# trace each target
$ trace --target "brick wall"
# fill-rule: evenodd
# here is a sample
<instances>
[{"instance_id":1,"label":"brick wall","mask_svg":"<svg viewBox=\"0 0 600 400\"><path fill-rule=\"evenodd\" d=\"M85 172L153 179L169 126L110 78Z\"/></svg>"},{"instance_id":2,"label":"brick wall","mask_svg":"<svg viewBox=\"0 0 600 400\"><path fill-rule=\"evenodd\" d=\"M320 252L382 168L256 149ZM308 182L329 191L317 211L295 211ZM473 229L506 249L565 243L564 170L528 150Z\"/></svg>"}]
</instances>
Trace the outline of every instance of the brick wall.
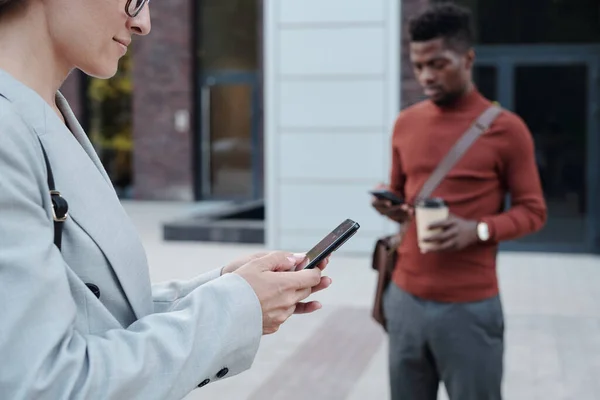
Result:
<instances>
[{"instance_id":1,"label":"brick wall","mask_svg":"<svg viewBox=\"0 0 600 400\"><path fill-rule=\"evenodd\" d=\"M193 0L170 0L164 2L160 1L152 3L153 25L149 36L135 39L133 46L133 79L134 89L133 104L134 168L134 197L152 200L182 200L189 201L193 199L193 95L193 69L192 28ZM177 111L189 112L190 124L188 129L177 131L175 127L175 115Z\"/></svg>"},{"instance_id":2,"label":"brick wall","mask_svg":"<svg viewBox=\"0 0 600 400\"><path fill-rule=\"evenodd\" d=\"M424 9L430 2L429 0L402 0L402 39L401 80L402 108L405 108L423 99L424 99L423 93L414 76L410 62L409 55L408 24L409 19L416 14Z\"/></svg>"}]
</instances>

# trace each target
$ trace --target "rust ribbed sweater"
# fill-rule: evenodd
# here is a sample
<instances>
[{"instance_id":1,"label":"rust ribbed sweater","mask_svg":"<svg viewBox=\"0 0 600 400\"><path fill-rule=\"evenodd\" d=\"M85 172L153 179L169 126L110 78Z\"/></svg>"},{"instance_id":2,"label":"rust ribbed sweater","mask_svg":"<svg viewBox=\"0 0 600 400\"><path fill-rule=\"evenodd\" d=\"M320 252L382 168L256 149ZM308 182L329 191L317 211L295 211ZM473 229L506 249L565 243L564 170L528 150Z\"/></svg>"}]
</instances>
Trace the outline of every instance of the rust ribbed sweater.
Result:
<instances>
[{"instance_id":1,"label":"rust ribbed sweater","mask_svg":"<svg viewBox=\"0 0 600 400\"><path fill-rule=\"evenodd\" d=\"M488 222L492 239L484 244L480 243L458 252L421 254L418 248L415 223L411 222L407 233L399 248L400 256L392 278L400 287L418 297L437 301L450 302L476 301L494 296L498 293L496 259L498 242L517 238L541 229L546 219L546 206L535 161L533 139L522 119L510 112L504 110L491 127L467 152L432 195L444 199L453 214L466 219ZM470 125L491 103L474 89L451 107L442 108L427 100L417 104L401 112L394 126L391 188L411 203L424 183L444 156ZM503 201L507 192L511 195L511 208L503 211Z\"/></svg>"}]
</instances>

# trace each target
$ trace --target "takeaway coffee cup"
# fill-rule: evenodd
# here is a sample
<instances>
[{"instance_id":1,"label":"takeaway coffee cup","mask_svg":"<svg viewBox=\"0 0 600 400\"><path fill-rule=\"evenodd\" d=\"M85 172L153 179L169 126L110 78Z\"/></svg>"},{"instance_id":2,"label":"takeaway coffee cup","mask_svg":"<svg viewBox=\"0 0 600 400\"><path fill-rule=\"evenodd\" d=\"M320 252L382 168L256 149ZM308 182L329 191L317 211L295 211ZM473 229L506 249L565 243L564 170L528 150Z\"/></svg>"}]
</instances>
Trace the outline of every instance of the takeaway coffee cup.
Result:
<instances>
[{"instance_id":1,"label":"takeaway coffee cup","mask_svg":"<svg viewBox=\"0 0 600 400\"><path fill-rule=\"evenodd\" d=\"M422 242L423 240L439 232L439 230L431 230L427 227L433 223L447 219L449 215L449 210L443 199L439 198L428 198L418 202L415 207L415 215L417 227L417 235L419 248L423 252L432 248L434 244Z\"/></svg>"}]
</instances>

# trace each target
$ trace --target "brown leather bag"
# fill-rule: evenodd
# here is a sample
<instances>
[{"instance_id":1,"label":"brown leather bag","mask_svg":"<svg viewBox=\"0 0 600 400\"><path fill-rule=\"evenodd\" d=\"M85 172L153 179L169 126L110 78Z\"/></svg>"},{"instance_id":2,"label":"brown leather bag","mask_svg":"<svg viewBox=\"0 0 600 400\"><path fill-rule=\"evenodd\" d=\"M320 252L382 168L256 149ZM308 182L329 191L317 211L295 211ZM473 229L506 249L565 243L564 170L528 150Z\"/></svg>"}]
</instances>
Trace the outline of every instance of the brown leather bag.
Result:
<instances>
[{"instance_id":1,"label":"brown leather bag","mask_svg":"<svg viewBox=\"0 0 600 400\"><path fill-rule=\"evenodd\" d=\"M440 163L425 183L416 198L415 203L420 199L429 197L450 171L470 147L491 125L503 109L494 103L481 114L478 118L455 144ZM397 250L408 227L408 223L404 223L397 234L383 237L377 240L372 255L372 268L378 272L378 278L372 312L372 316L387 332L386 320L383 308L383 295L391 280L393 271L397 263L398 254Z\"/></svg>"}]
</instances>

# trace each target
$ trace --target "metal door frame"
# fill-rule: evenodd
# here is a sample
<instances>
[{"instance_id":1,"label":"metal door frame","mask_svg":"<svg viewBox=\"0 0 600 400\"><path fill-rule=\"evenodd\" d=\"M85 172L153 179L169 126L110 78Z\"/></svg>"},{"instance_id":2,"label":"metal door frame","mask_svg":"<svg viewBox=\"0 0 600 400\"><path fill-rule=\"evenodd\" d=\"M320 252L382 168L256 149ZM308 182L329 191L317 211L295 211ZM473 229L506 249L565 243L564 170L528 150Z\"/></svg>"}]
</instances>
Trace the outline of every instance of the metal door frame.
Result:
<instances>
[{"instance_id":1,"label":"metal door frame","mask_svg":"<svg viewBox=\"0 0 600 400\"><path fill-rule=\"evenodd\" d=\"M199 80L199 91L198 114L200 118L200 125L198 131L199 136L197 153L199 158L199 177L198 182L200 195L202 200L255 200L262 197L263 189L263 181L261 177L263 158L262 144L260 139L261 109L260 96L259 73L252 71L206 71ZM252 149L252 195L248 198L224 198L212 195L211 174L210 99L211 88L220 85L249 85L251 89L251 129L250 136Z\"/></svg>"},{"instance_id":2,"label":"metal door frame","mask_svg":"<svg viewBox=\"0 0 600 400\"><path fill-rule=\"evenodd\" d=\"M517 66L543 66L584 65L588 67L587 129L586 180L588 209L585 224L585 242L580 245L572 244L536 244L511 242L503 244L501 248L505 250L516 250L554 252L573 252L600 253L600 211L596 205L600 205L600 125L599 121L600 113L600 45L491 45L475 47L476 57L475 66L486 66L495 67L497 72L496 79L497 101L504 107L510 110L515 110L514 75Z\"/></svg>"}]
</instances>

